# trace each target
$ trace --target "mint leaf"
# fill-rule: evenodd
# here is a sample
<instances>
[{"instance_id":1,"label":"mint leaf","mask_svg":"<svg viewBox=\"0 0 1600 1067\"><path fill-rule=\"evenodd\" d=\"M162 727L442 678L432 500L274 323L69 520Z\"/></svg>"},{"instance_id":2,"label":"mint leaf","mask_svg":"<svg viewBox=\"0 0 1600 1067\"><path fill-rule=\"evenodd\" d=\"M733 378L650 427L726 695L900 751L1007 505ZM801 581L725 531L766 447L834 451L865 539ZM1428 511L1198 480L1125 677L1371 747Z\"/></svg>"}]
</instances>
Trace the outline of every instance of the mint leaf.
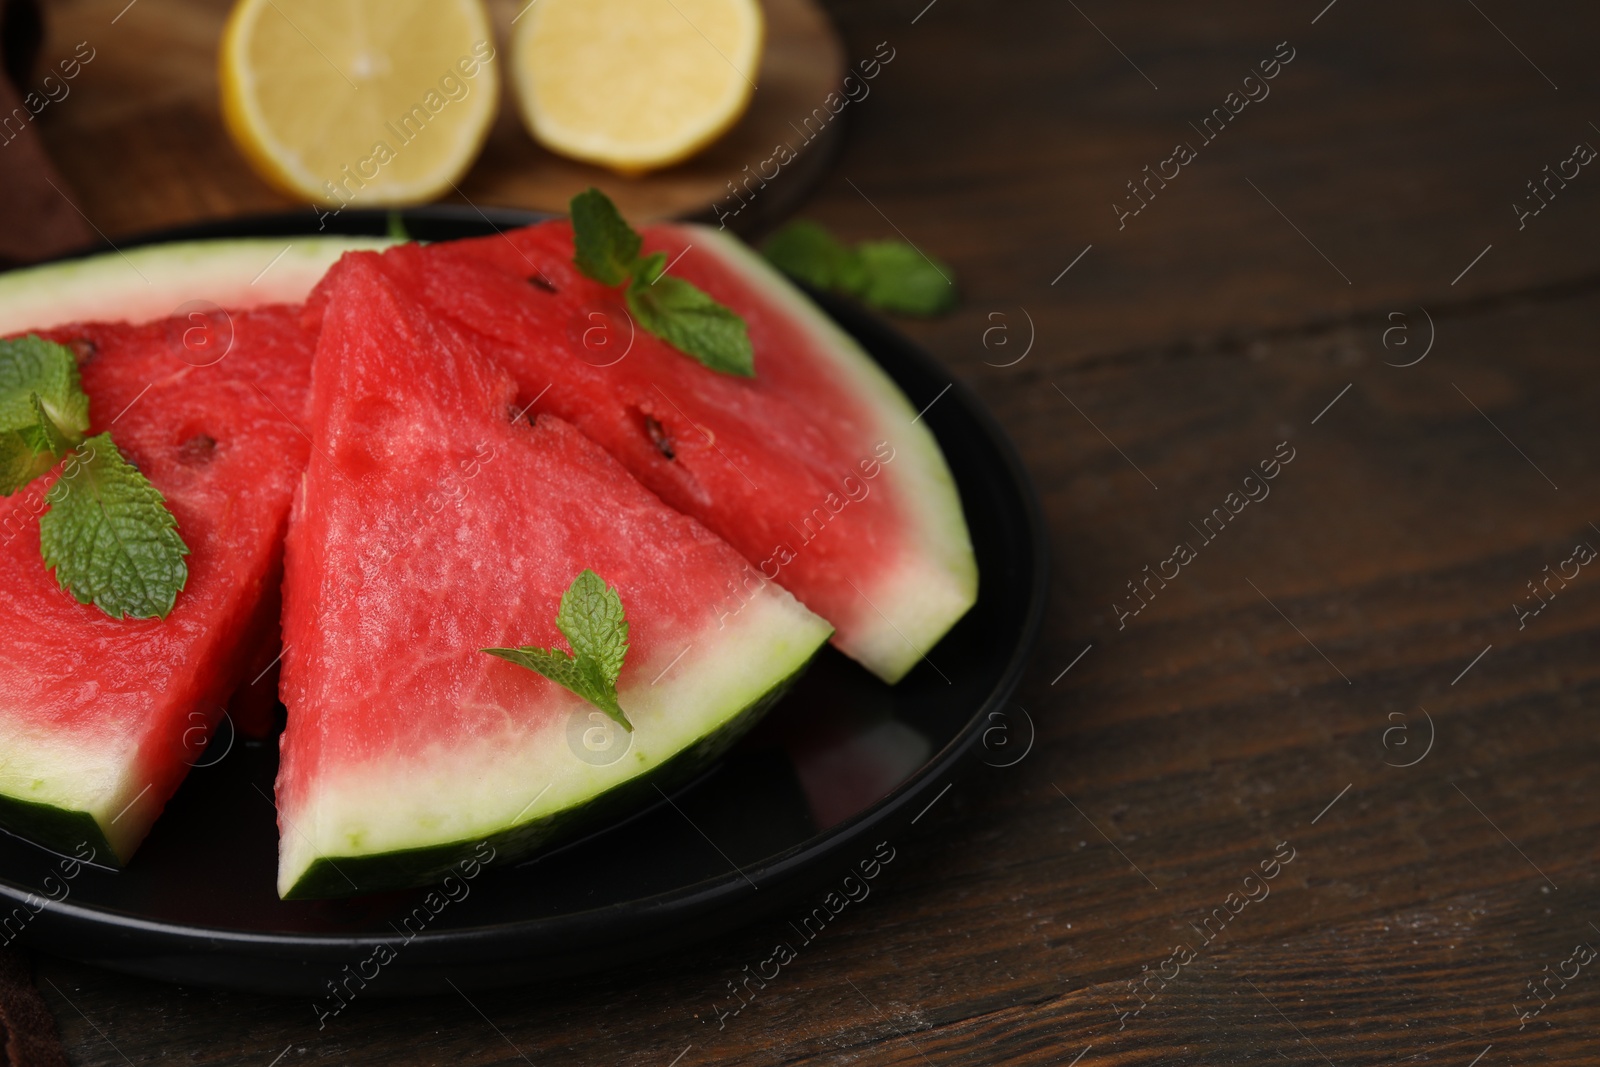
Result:
<instances>
[{"instance_id":1,"label":"mint leaf","mask_svg":"<svg viewBox=\"0 0 1600 1067\"><path fill-rule=\"evenodd\" d=\"M40 519L40 545L46 567L54 570L59 584L81 603L94 603L113 618L167 616L187 579L187 550L163 497L136 468L124 460L108 433L83 441L89 425L89 399L83 390L74 353L68 348L33 335L0 342L0 495L9 495L50 470L62 456L72 454L45 498L50 508Z\"/></svg>"},{"instance_id":2,"label":"mint leaf","mask_svg":"<svg viewBox=\"0 0 1600 1067\"><path fill-rule=\"evenodd\" d=\"M8 496L54 466L56 461L81 440L88 427L88 397L83 393L74 353L64 346L31 335L20 339L0 340L0 495Z\"/></svg>"},{"instance_id":3,"label":"mint leaf","mask_svg":"<svg viewBox=\"0 0 1600 1067\"><path fill-rule=\"evenodd\" d=\"M713 371L754 378L754 354L745 323L738 315L686 280L663 275L667 256L659 251L641 259L642 240L621 216L612 202L597 189L591 188L571 199L575 252L574 262L584 274L608 286L628 285L624 296L631 313L640 326Z\"/></svg>"},{"instance_id":4,"label":"mint leaf","mask_svg":"<svg viewBox=\"0 0 1600 1067\"><path fill-rule=\"evenodd\" d=\"M35 420L28 425L0 434L0 486L8 496L50 470L59 458L73 447L73 442L67 439L48 415L37 393L29 393L29 399Z\"/></svg>"},{"instance_id":5,"label":"mint leaf","mask_svg":"<svg viewBox=\"0 0 1600 1067\"><path fill-rule=\"evenodd\" d=\"M88 399L82 389L75 356L70 348L32 335L21 338L0 340L0 424L8 428L32 420L28 395L37 393L51 420L81 436L88 426Z\"/></svg>"},{"instance_id":6,"label":"mint leaf","mask_svg":"<svg viewBox=\"0 0 1600 1067\"><path fill-rule=\"evenodd\" d=\"M585 275L606 285L617 287L630 279L642 246L641 238L622 217L610 199L597 189L591 188L574 197L570 203L575 249L574 262Z\"/></svg>"},{"instance_id":7,"label":"mint leaf","mask_svg":"<svg viewBox=\"0 0 1600 1067\"><path fill-rule=\"evenodd\" d=\"M877 309L925 318L951 310L958 296L948 266L931 259L910 244L896 240L862 242L848 249L815 223L802 221L788 225L770 237L762 249L764 256L783 273L811 287L850 295Z\"/></svg>"},{"instance_id":8,"label":"mint leaf","mask_svg":"<svg viewBox=\"0 0 1600 1067\"><path fill-rule=\"evenodd\" d=\"M861 299L870 305L887 311L925 317L943 313L953 308L956 302L956 290L949 277L949 269L929 259L911 245L900 241L886 240L860 243L857 247L865 273L865 285L860 291Z\"/></svg>"},{"instance_id":9,"label":"mint leaf","mask_svg":"<svg viewBox=\"0 0 1600 1067\"><path fill-rule=\"evenodd\" d=\"M492 648L480 650L534 671L575 693L588 699L584 692L587 686L574 657L565 652L528 646L515 649Z\"/></svg>"},{"instance_id":10,"label":"mint leaf","mask_svg":"<svg viewBox=\"0 0 1600 1067\"><path fill-rule=\"evenodd\" d=\"M614 684L624 664L629 629L619 594L593 571L585 568L563 595L556 621L558 628L569 641L578 659L592 659L609 686Z\"/></svg>"},{"instance_id":11,"label":"mint leaf","mask_svg":"<svg viewBox=\"0 0 1600 1067\"><path fill-rule=\"evenodd\" d=\"M619 705L616 684L627 653L629 628L619 594L594 572L587 568L577 576L562 597L555 624L571 646L573 653L530 646L515 648L486 648L481 651L537 672L597 707L630 732L634 729Z\"/></svg>"},{"instance_id":12,"label":"mint leaf","mask_svg":"<svg viewBox=\"0 0 1600 1067\"><path fill-rule=\"evenodd\" d=\"M57 482L45 496L50 508L40 519L41 550L47 567L54 568L58 582L81 603L94 603L113 618L166 618L189 575L184 557L189 551L176 530L176 522L159 491L121 455L109 434L103 433L83 442L70 456Z\"/></svg>"},{"instance_id":13,"label":"mint leaf","mask_svg":"<svg viewBox=\"0 0 1600 1067\"><path fill-rule=\"evenodd\" d=\"M820 225L810 221L797 221L781 229L770 237L762 249L763 255L783 273L818 290L834 290L858 295L865 286L865 271L859 255L839 242Z\"/></svg>"},{"instance_id":14,"label":"mint leaf","mask_svg":"<svg viewBox=\"0 0 1600 1067\"><path fill-rule=\"evenodd\" d=\"M17 432L29 446L42 453L48 453L51 459L46 468L54 465L53 459L58 458L74 447L81 434L75 432L72 438L53 420L38 393L32 393L29 397L36 421L30 426L21 428Z\"/></svg>"},{"instance_id":15,"label":"mint leaf","mask_svg":"<svg viewBox=\"0 0 1600 1067\"><path fill-rule=\"evenodd\" d=\"M636 276L626 292L626 302L631 312L643 328L714 371L745 377L755 377L753 349L744 320L688 281L659 273L662 254L658 253L645 262L654 267Z\"/></svg>"}]
</instances>

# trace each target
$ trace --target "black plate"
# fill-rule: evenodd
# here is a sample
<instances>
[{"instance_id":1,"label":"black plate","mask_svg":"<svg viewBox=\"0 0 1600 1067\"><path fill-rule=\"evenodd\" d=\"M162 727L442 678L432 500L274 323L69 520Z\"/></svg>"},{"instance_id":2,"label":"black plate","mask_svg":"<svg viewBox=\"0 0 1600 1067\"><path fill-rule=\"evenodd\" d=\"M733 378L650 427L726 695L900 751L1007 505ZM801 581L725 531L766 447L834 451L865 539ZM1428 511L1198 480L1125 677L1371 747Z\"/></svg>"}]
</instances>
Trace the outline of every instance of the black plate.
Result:
<instances>
[{"instance_id":1,"label":"black plate","mask_svg":"<svg viewBox=\"0 0 1600 1067\"><path fill-rule=\"evenodd\" d=\"M944 450L959 488L980 566L980 598L968 615L899 686L888 687L830 648L763 723L717 767L666 803L519 867L486 871L468 885L465 897L402 926L424 900L420 891L333 901L281 902L274 892L277 835L271 797L276 742L236 742L225 728L174 798L130 866L122 873L85 868L69 884L50 879L59 859L19 839L0 835L0 904L67 895L24 922L23 943L90 963L173 981L319 996L349 968L371 974L374 958L394 954L363 995L400 994L538 980L626 964L731 929L838 878L925 809L971 759L1017 684L1041 624L1047 587L1045 529L1027 476L1000 428L948 372L880 321L845 302L821 298L824 308L874 356L919 408L939 398L924 417ZM430 209L405 213L411 235L430 240L479 235L535 220L525 212ZM316 233L315 215L307 213L200 226L145 239ZM328 232L382 234L386 217L380 212L346 211L328 221Z\"/></svg>"}]
</instances>

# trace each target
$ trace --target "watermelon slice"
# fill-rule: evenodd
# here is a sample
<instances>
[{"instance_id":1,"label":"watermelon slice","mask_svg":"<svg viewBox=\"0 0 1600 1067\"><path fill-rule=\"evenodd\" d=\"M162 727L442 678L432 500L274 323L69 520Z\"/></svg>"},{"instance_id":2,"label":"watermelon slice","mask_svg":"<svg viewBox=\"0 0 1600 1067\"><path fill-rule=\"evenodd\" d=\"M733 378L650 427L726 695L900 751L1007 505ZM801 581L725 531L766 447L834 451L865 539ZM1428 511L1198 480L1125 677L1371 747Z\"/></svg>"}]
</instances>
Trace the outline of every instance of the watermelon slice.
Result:
<instances>
[{"instance_id":1,"label":"watermelon slice","mask_svg":"<svg viewBox=\"0 0 1600 1067\"><path fill-rule=\"evenodd\" d=\"M184 335L197 325L187 318L150 323L77 325L48 331L45 336L77 349L92 416L91 434L110 429L119 448L164 495L189 550L187 583L167 618L116 620L65 593L41 560L38 521L51 475L0 501L0 717L0 826L63 852L88 844L103 862L126 862L207 742L256 645L272 635L274 598L290 501L308 452L308 442L293 421L304 409L315 337L302 326L298 307L271 307L231 315L232 349L218 361L202 367Z\"/></svg>"},{"instance_id":2,"label":"watermelon slice","mask_svg":"<svg viewBox=\"0 0 1600 1067\"><path fill-rule=\"evenodd\" d=\"M428 306L474 335L515 376L523 402L573 423L670 505L696 518L739 550L751 565L745 581L775 580L834 626L836 646L890 683L902 678L976 601L977 570L961 505L943 456L919 413L877 365L812 303L743 244L708 227L661 225L643 230L646 252L666 252L670 272L692 282L745 318L756 354L755 379L715 374L632 324L619 293L584 276L574 267L571 224L556 221L491 237L430 246L402 245L383 254L427 296ZM740 582L728 587L719 610L738 611Z\"/></svg>"},{"instance_id":3,"label":"watermelon slice","mask_svg":"<svg viewBox=\"0 0 1600 1067\"><path fill-rule=\"evenodd\" d=\"M538 845L600 800L642 790L716 753L782 692L827 640L830 628L775 585L752 586L737 613L717 610L730 584L741 582L747 566L738 553L696 521L666 506L570 424L547 415L530 424L508 373L479 352L474 336L426 310L425 291L400 262L360 252L341 260L323 284L322 330L314 366L310 433L316 444L291 523L285 560L283 696L289 712L277 788L281 835L278 889L285 898L346 894L433 881L486 840L504 860ZM555 623L560 596L583 569L592 569L619 592L631 631L618 699L633 726L622 759L588 758L583 738L610 721L582 699L537 674L479 651L492 646L566 647Z\"/></svg>"},{"instance_id":4,"label":"watermelon slice","mask_svg":"<svg viewBox=\"0 0 1600 1067\"><path fill-rule=\"evenodd\" d=\"M235 310L302 301L328 269L346 249L382 247L393 242L385 238L333 237L251 238L167 243L46 264L0 274L0 337L85 321L145 323L204 305Z\"/></svg>"}]
</instances>

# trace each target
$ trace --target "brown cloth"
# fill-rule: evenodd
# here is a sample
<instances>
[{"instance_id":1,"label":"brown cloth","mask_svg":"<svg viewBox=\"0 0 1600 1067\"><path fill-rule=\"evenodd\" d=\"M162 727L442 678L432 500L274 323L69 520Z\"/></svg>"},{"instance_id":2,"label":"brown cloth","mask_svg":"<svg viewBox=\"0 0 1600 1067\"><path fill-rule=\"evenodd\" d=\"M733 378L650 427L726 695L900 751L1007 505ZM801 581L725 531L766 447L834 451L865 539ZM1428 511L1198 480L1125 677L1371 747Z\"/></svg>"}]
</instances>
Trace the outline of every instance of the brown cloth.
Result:
<instances>
[{"instance_id":1,"label":"brown cloth","mask_svg":"<svg viewBox=\"0 0 1600 1067\"><path fill-rule=\"evenodd\" d=\"M24 104L23 97L7 77L0 77L0 267L29 263L90 245L97 237L68 197L73 195L48 158L37 129L37 119ZM0 28L8 35L0 49L6 56L7 75L17 76L27 67L20 54L18 36L34 28L16 15L28 7L6 2Z\"/></svg>"},{"instance_id":2,"label":"brown cloth","mask_svg":"<svg viewBox=\"0 0 1600 1067\"><path fill-rule=\"evenodd\" d=\"M25 958L15 950L0 948L0 1067L69 1067L52 1017L32 980L31 969Z\"/></svg>"}]
</instances>

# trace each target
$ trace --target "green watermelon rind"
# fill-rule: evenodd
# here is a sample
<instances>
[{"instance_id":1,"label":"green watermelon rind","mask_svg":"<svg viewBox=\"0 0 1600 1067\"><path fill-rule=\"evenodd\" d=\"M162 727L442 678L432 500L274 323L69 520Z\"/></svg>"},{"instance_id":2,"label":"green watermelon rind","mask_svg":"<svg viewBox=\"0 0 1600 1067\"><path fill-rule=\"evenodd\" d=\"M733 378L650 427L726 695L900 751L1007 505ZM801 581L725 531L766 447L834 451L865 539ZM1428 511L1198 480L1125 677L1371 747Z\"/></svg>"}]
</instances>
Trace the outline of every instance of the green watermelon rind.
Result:
<instances>
[{"instance_id":1,"label":"green watermelon rind","mask_svg":"<svg viewBox=\"0 0 1600 1067\"><path fill-rule=\"evenodd\" d=\"M907 532L920 540L916 551L906 552L898 573L875 575L862 592L869 598L856 627L832 620L839 629L834 643L891 685L901 680L977 601L979 574L958 489L935 436L897 384L870 355L821 308L749 246L726 232L704 225L678 224L660 227L684 234L684 242L718 257L815 340L815 352L829 361L848 391L875 416L878 431L896 452L888 467L912 516Z\"/></svg>"},{"instance_id":2,"label":"green watermelon rind","mask_svg":"<svg viewBox=\"0 0 1600 1067\"><path fill-rule=\"evenodd\" d=\"M516 860L636 812L691 780L728 752L793 686L809 668L817 653L768 691L665 760L589 798L488 835L427 847L372 855L315 859L282 899L332 898L384 890L419 887L437 883L487 843L497 863Z\"/></svg>"},{"instance_id":3,"label":"green watermelon rind","mask_svg":"<svg viewBox=\"0 0 1600 1067\"><path fill-rule=\"evenodd\" d=\"M328 268L347 250L380 249L395 243L392 239L327 235L286 238L250 238L199 240L146 246L13 270L0 274L0 337L77 322L98 321L146 322L170 316L188 302L202 301L230 310L303 301Z\"/></svg>"},{"instance_id":4,"label":"green watermelon rind","mask_svg":"<svg viewBox=\"0 0 1600 1067\"><path fill-rule=\"evenodd\" d=\"M82 846L87 845L93 850L90 854L106 862L115 862L116 851L103 833L96 819L90 813L59 807L51 804L26 801L0 792L0 828L51 850L64 853L78 850L77 854L82 855Z\"/></svg>"}]
</instances>

